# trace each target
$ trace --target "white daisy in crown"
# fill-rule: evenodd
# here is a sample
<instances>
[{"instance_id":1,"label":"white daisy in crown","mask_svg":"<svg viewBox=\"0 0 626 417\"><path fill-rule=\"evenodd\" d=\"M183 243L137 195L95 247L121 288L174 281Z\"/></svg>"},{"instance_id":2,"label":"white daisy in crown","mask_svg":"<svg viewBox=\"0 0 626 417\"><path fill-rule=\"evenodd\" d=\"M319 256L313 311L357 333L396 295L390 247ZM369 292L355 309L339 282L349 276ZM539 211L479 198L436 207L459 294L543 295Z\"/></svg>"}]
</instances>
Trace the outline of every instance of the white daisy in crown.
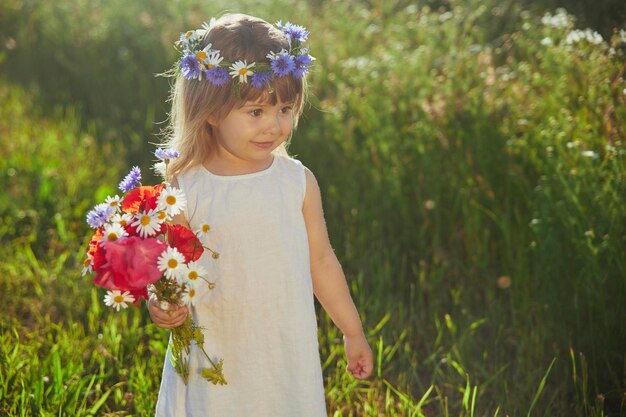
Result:
<instances>
[{"instance_id":1,"label":"white daisy in crown","mask_svg":"<svg viewBox=\"0 0 626 417\"><path fill-rule=\"evenodd\" d=\"M157 230L160 226L159 224L158 213L153 210L149 210L148 212L144 212L140 213L135 216L135 220L130 226L136 227L139 235L143 238L156 235Z\"/></svg>"},{"instance_id":2,"label":"white daisy in crown","mask_svg":"<svg viewBox=\"0 0 626 417\"><path fill-rule=\"evenodd\" d=\"M220 55L219 51L216 52L214 51L210 53L209 54L203 61L207 69L211 69L215 67L220 66L219 65L223 59Z\"/></svg>"},{"instance_id":3,"label":"white daisy in crown","mask_svg":"<svg viewBox=\"0 0 626 417\"><path fill-rule=\"evenodd\" d=\"M171 279L175 278L180 284L181 278L181 274L185 272L184 257L176 248L169 247L159 256L157 265L159 270L163 272L167 278Z\"/></svg>"},{"instance_id":4,"label":"white daisy in crown","mask_svg":"<svg viewBox=\"0 0 626 417\"><path fill-rule=\"evenodd\" d=\"M118 312L122 308L127 308L128 304L133 303L135 299L132 294L128 291L122 292L118 290L109 290L105 296L104 301L106 305L115 308Z\"/></svg>"},{"instance_id":5,"label":"white daisy in crown","mask_svg":"<svg viewBox=\"0 0 626 417\"><path fill-rule=\"evenodd\" d=\"M159 210L164 210L168 215L174 216L178 214L186 208L186 198L183 192L179 189L173 187L167 186L161 192L157 200Z\"/></svg>"},{"instance_id":6,"label":"white daisy in crown","mask_svg":"<svg viewBox=\"0 0 626 417\"><path fill-rule=\"evenodd\" d=\"M239 83L247 83L247 76L253 76L254 72L250 70L255 66L255 62L248 64L246 60L238 60L229 67L230 70L229 74L234 78L239 77Z\"/></svg>"}]
</instances>

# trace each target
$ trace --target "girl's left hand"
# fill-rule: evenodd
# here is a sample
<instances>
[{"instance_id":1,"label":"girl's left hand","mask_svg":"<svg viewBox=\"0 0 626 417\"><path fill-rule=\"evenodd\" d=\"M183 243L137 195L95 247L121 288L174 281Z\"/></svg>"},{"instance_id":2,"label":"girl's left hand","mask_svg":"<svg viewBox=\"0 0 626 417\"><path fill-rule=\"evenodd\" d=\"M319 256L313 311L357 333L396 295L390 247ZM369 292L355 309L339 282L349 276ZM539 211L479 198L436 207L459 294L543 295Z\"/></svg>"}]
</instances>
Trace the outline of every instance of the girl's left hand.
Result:
<instances>
[{"instance_id":1,"label":"girl's left hand","mask_svg":"<svg viewBox=\"0 0 626 417\"><path fill-rule=\"evenodd\" d=\"M356 336L344 336L344 344L347 360L346 370L352 374L357 379L366 379L371 375L373 368L373 355L369 345L363 334Z\"/></svg>"}]
</instances>

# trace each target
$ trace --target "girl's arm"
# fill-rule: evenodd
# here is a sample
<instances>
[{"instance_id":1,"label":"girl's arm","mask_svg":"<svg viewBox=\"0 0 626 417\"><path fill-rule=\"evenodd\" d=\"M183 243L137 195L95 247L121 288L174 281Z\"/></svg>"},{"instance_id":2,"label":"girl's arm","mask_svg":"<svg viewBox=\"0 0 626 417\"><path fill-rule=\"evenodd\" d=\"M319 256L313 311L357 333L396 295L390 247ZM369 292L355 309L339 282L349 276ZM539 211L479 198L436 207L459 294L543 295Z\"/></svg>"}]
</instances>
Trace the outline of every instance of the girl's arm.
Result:
<instances>
[{"instance_id":1,"label":"girl's arm","mask_svg":"<svg viewBox=\"0 0 626 417\"><path fill-rule=\"evenodd\" d=\"M303 213L306 225L310 250L310 261L314 294L334 322L344 335L344 342L348 363L346 369L359 379L367 378L371 373L373 366L372 352L366 340L358 313L350 294L343 271L330 244L324 219L320 189L314 176L310 170L305 169L306 177L306 192L303 205Z\"/></svg>"}]
</instances>

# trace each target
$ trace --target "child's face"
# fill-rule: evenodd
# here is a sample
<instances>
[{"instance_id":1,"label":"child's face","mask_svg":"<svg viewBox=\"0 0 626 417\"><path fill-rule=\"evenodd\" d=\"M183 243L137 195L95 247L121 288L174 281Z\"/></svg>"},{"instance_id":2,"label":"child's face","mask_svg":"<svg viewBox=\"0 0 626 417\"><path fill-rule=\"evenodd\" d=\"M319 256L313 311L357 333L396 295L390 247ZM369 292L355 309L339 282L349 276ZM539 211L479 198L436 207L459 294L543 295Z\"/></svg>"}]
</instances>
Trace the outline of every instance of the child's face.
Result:
<instances>
[{"instance_id":1,"label":"child's face","mask_svg":"<svg viewBox=\"0 0 626 417\"><path fill-rule=\"evenodd\" d=\"M219 151L217 155L228 156L230 160L242 163L248 162L251 167L255 164L262 164L270 160L272 151L286 141L292 131L294 122L293 103L289 102L285 103L280 101L273 105L266 101L253 102L249 101L239 108L235 108L222 120L212 124Z\"/></svg>"}]
</instances>

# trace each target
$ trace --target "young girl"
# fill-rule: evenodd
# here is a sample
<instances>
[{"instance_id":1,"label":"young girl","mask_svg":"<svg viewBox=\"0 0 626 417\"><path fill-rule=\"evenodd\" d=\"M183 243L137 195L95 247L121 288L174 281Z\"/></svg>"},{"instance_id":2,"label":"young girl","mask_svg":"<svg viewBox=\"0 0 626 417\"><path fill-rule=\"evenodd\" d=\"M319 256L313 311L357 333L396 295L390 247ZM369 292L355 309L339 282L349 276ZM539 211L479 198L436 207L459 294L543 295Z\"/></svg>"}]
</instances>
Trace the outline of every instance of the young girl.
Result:
<instances>
[{"instance_id":1,"label":"young girl","mask_svg":"<svg viewBox=\"0 0 626 417\"><path fill-rule=\"evenodd\" d=\"M159 327L172 328L184 323L188 312L205 333L205 351L223 360L227 385L212 385L200 376L200 369L211 367L193 346L189 359L189 379L186 385L166 357L156 412L157 416L278 417L326 417L313 294L343 333L348 371L358 379L368 378L372 370L372 353L367 342L340 265L330 245L323 216L320 190L313 174L298 161L287 156L285 147L302 111L306 90L305 74L312 58L303 44L308 34L303 27L278 22L276 27L260 19L235 13L224 16L199 30L187 32L179 42L183 56L172 96L171 126L167 146L180 152L180 156L168 165L167 178L186 193L187 210L174 220L192 230L210 229L202 238L204 244L219 253L219 260L205 252L200 260L212 285L199 287L190 307L179 306L162 310L159 302L152 298L147 305L152 319Z\"/></svg>"}]
</instances>

